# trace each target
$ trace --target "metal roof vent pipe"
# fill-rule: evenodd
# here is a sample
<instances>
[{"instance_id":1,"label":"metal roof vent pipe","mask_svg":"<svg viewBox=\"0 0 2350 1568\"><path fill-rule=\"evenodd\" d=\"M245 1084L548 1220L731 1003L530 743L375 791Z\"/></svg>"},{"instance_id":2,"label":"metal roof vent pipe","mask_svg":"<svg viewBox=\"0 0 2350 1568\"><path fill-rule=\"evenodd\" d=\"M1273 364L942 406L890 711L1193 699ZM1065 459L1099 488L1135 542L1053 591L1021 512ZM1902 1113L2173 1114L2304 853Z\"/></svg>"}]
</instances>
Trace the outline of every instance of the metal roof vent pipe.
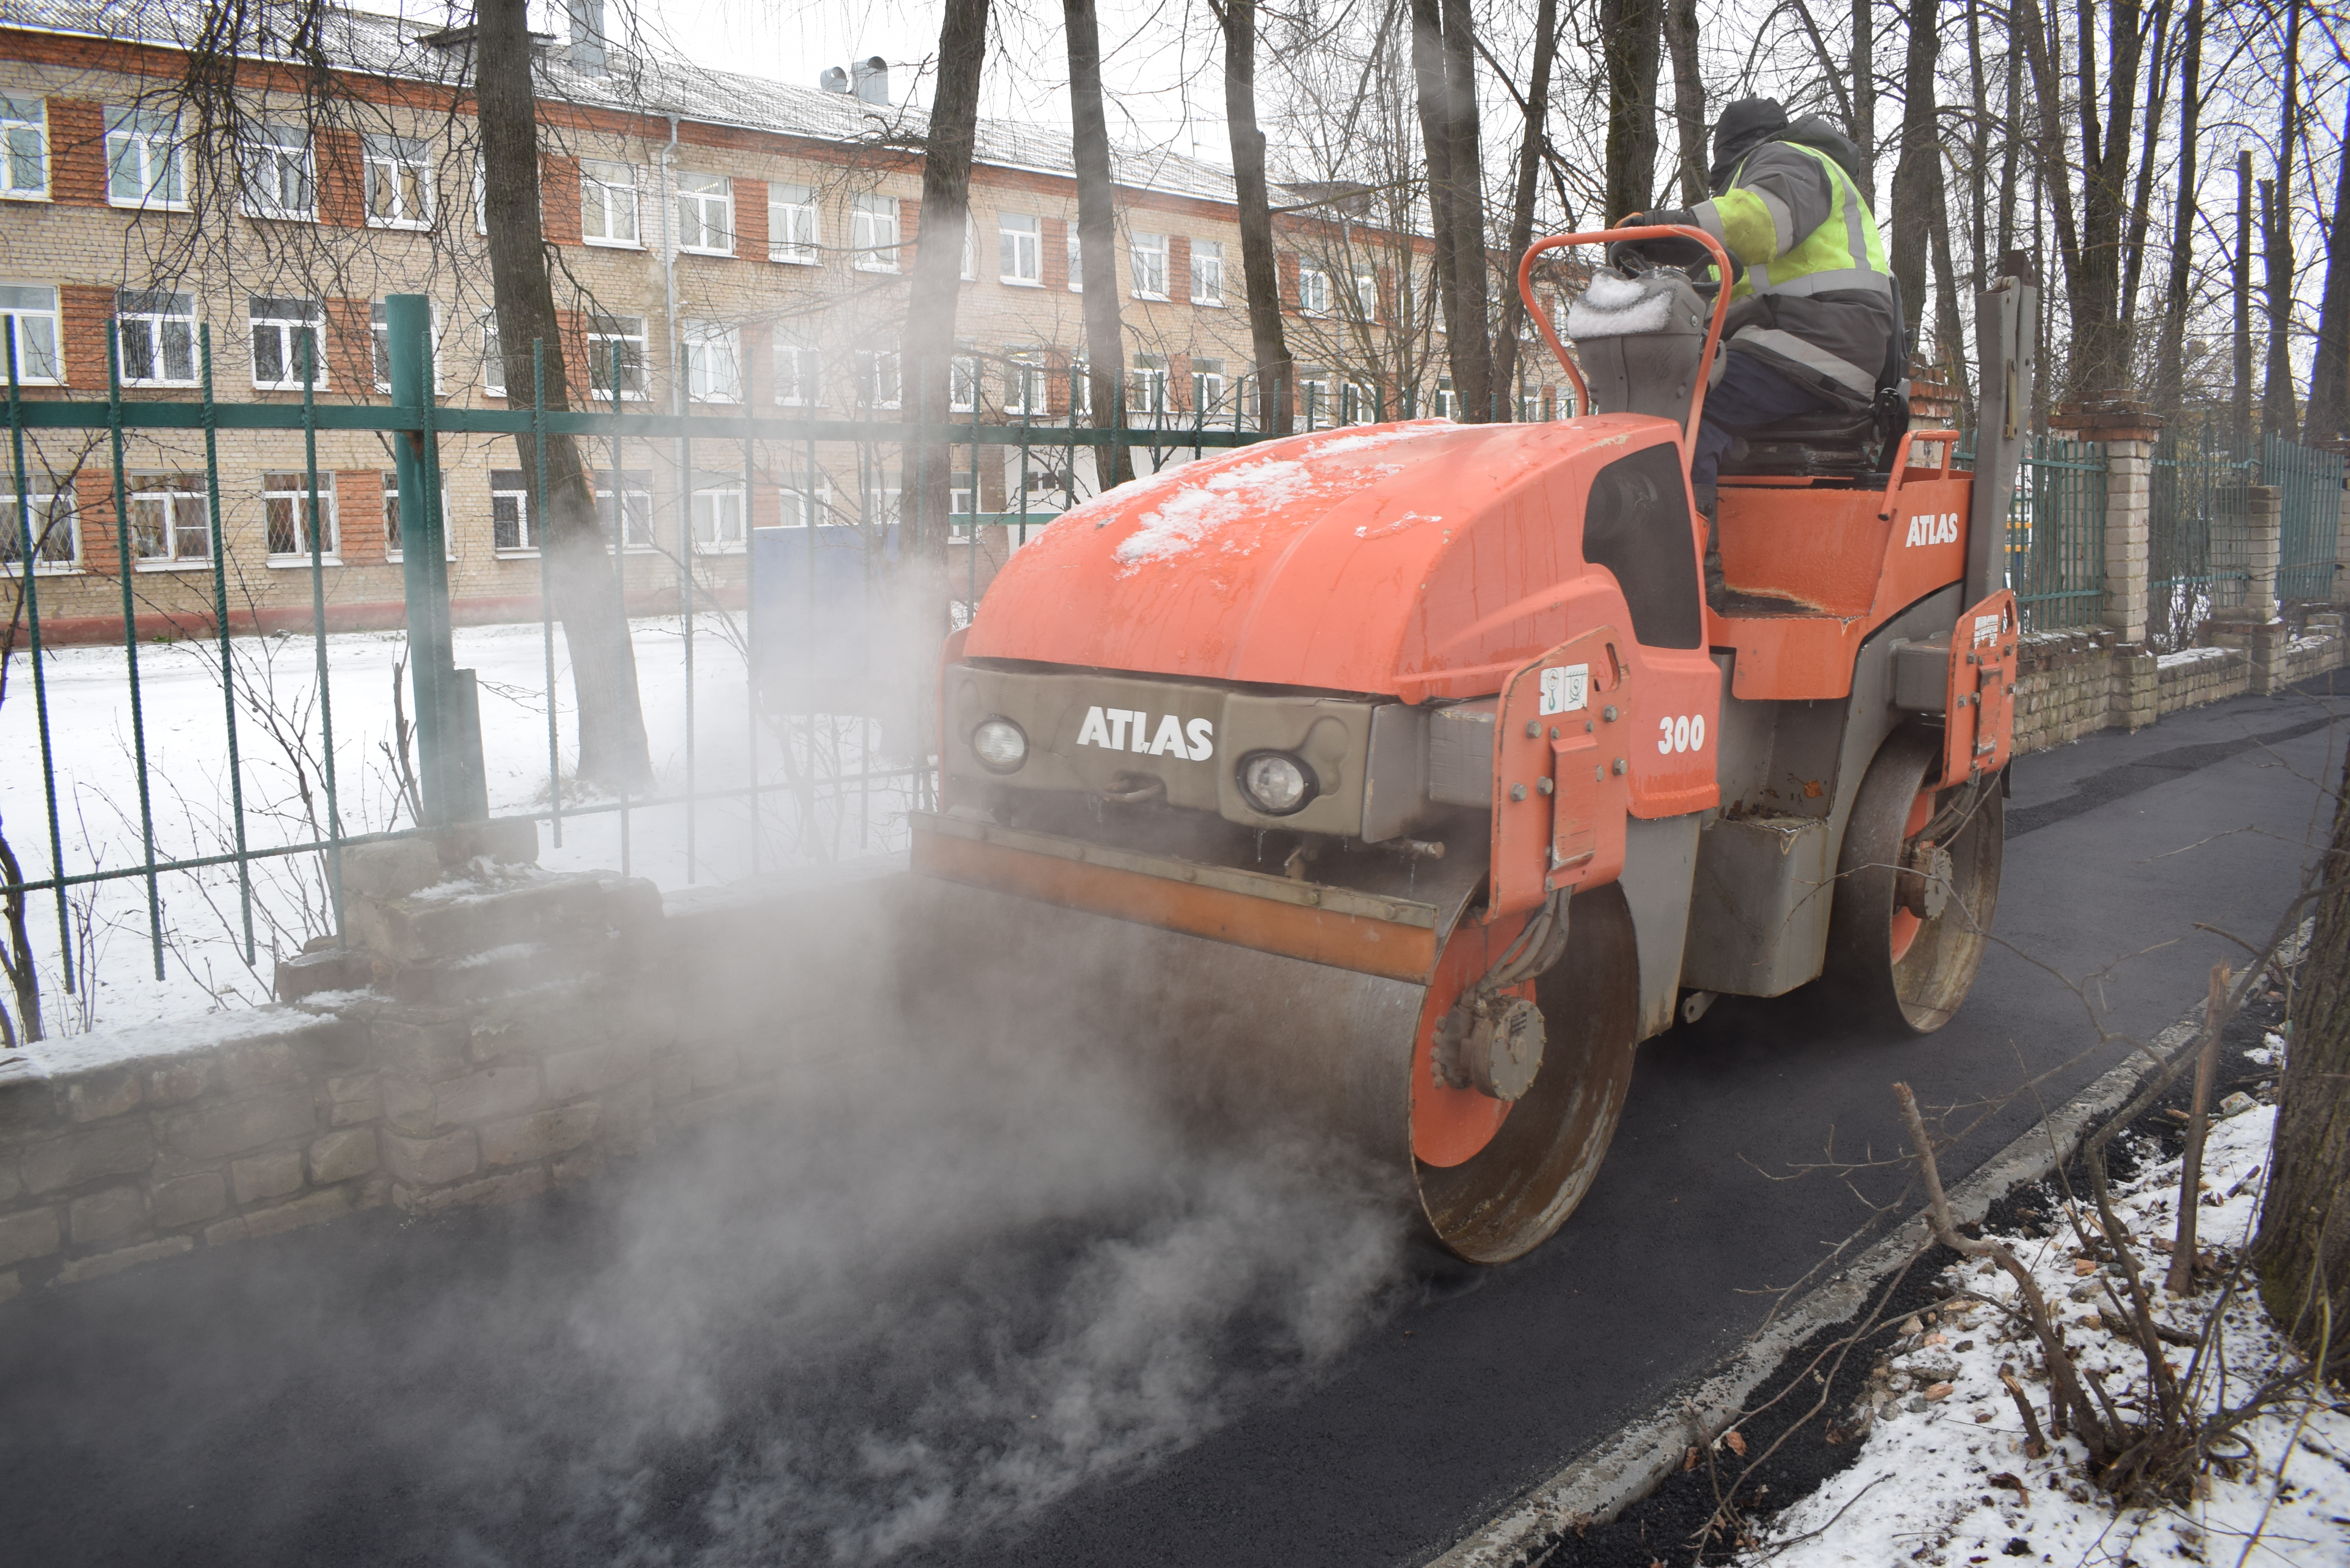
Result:
<instances>
[{"instance_id":1,"label":"metal roof vent pipe","mask_svg":"<svg viewBox=\"0 0 2350 1568\"><path fill-rule=\"evenodd\" d=\"M882 57L877 56L854 63L850 68L855 95L862 100L885 107L891 104L889 76L889 63Z\"/></svg>"},{"instance_id":2,"label":"metal roof vent pipe","mask_svg":"<svg viewBox=\"0 0 2350 1568\"><path fill-rule=\"evenodd\" d=\"M827 67L819 77L819 87L825 91L847 95L850 90L850 79L847 71L841 67Z\"/></svg>"},{"instance_id":3,"label":"metal roof vent pipe","mask_svg":"<svg viewBox=\"0 0 2350 1568\"><path fill-rule=\"evenodd\" d=\"M576 68L588 75L602 77L608 73L607 0L563 0L563 9L569 22L571 62Z\"/></svg>"}]
</instances>

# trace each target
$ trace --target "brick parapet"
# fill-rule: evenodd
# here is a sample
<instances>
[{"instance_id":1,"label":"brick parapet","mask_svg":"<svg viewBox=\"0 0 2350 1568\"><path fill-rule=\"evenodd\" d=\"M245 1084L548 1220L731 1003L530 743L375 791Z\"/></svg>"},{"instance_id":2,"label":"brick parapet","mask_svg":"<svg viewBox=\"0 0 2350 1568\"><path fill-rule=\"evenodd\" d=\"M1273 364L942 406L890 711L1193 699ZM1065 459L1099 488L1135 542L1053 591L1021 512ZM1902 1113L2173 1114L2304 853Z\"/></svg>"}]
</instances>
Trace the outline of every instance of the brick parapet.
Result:
<instances>
[{"instance_id":1,"label":"brick parapet","mask_svg":"<svg viewBox=\"0 0 2350 1568\"><path fill-rule=\"evenodd\" d=\"M2147 632L2147 592L2149 581L2151 478L2153 450L2151 441L2134 435L2109 439L2106 446L2106 515L2104 521L2104 622L2124 644L2143 643Z\"/></svg>"}]
</instances>

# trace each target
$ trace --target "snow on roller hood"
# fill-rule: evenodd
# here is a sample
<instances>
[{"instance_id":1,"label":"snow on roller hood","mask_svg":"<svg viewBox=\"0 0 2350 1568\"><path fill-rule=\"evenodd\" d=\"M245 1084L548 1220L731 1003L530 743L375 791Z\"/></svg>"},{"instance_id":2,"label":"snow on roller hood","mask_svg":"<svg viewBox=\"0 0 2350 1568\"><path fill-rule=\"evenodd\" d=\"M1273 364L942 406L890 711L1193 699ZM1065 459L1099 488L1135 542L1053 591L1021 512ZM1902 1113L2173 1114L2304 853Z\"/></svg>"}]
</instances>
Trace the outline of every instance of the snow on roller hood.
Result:
<instances>
[{"instance_id":1,"label":"snow on roller hood","mask_svg":"<svg viewBox=\"0 0 2350 1568\"><path fill-rule=\"evenodd\" d=\"M1133 516L1134 528L1112 552L1125 576L1151 564L1176 560L1208 544L1229 549L1254 547L1233 537L1234 525L1287 512L1301 526L1319 513L1301 504L1323 498L1332 504L1360 491L1364 470L1358 463L1326 468L1325 459L1367 454L1400 442L1456 429L1449 421L1430 420L1359 434L1333 436L1297 456L1248 456L1225 463L1194 463L1116 487L1067 514L1055 525L1067 527L1095 524L1107 514Z\"/></svg>"},{"instance_id":2,"label":"snow on roller hood","mask_svg":"<svg viewBox=\"0 0 2350 1568\"><path fill-rule=\"evenodd\" d=\"M1567 317L1567 335L1576 339L1627 336L1660 330L1667 325L1670 296L1661 286L1651 287L1638 281L1603 273L1596 276L1585 293L1570 304Z\"/></svg>"}]
</instances>

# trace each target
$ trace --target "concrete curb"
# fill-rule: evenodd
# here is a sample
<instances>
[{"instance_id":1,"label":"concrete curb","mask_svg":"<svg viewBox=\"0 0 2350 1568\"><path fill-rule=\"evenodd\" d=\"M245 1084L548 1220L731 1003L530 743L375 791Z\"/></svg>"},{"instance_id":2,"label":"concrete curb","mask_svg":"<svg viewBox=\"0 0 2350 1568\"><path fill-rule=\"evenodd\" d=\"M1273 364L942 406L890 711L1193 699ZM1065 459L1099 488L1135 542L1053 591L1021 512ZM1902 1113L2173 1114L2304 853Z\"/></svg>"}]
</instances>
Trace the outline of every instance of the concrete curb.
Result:
<instances>
[{"instance_id":1,"label":"concrete curb","mask_svg":"<svg viewBox=\"0 0 2350 1568\"><path fill-rule=\"evenodd\" d=\"M1930 1236L1922 1211L1867 1250L1849 1268L1815 1289L1718 1367L1668 1395L1654 1409L1582 1454L1511 1507L1428 1564L1426 1568L1528 1568L1575 1520L1604 1523L1653 1490L1681 1463L1690 1443L1710 1439L1743 1408L1748 1397L1793 1350L1819 1329L1851 1318L1877 1283L1923 1249ZM2050 1175L2160 1069L2135 1055L2103 1075L1950 1189L1948 1198L1960 1223L1979 1220L1995 1199ZM2155 1036L2154 1050L2166 1064L2192 1043L2201 1025L2200 1005Z\"/></svg>"}]
</instances>

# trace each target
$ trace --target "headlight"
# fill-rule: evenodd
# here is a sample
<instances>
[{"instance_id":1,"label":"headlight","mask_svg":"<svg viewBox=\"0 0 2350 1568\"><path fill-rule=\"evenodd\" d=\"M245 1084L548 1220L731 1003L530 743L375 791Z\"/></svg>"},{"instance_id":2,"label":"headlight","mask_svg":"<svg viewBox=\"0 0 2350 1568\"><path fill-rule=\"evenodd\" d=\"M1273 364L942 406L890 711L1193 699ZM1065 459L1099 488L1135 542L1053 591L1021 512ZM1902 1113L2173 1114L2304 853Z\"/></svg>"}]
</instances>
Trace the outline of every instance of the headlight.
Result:
<instances>
[{"instance_id":1,"label":"headlight","mask_svg":"<svg viewBox=\"0 0 2350 1568\"><path fill-rule=\"evenodd\" d=\"M1302 809L1317 793L1316 780L1304 763L1289 754L1272 752L1257 752L1242 759L1238 775L1242 792L1254 810L1269 815L1286 815Z\"/></svg>"},{"instance_id":2,"label":"headlight","mask_svg":"<svg viewBox=\"0 0 2350 1568\"><path fill-rule=\"evenodd\" d=\"M972 732L971 742L982 763L993 772L1005 774L1016 773L1024 763L1028 748L1025 734L1014 722L1003 717L992 717L982 722Z\"/></svg>"}]
</instances>

